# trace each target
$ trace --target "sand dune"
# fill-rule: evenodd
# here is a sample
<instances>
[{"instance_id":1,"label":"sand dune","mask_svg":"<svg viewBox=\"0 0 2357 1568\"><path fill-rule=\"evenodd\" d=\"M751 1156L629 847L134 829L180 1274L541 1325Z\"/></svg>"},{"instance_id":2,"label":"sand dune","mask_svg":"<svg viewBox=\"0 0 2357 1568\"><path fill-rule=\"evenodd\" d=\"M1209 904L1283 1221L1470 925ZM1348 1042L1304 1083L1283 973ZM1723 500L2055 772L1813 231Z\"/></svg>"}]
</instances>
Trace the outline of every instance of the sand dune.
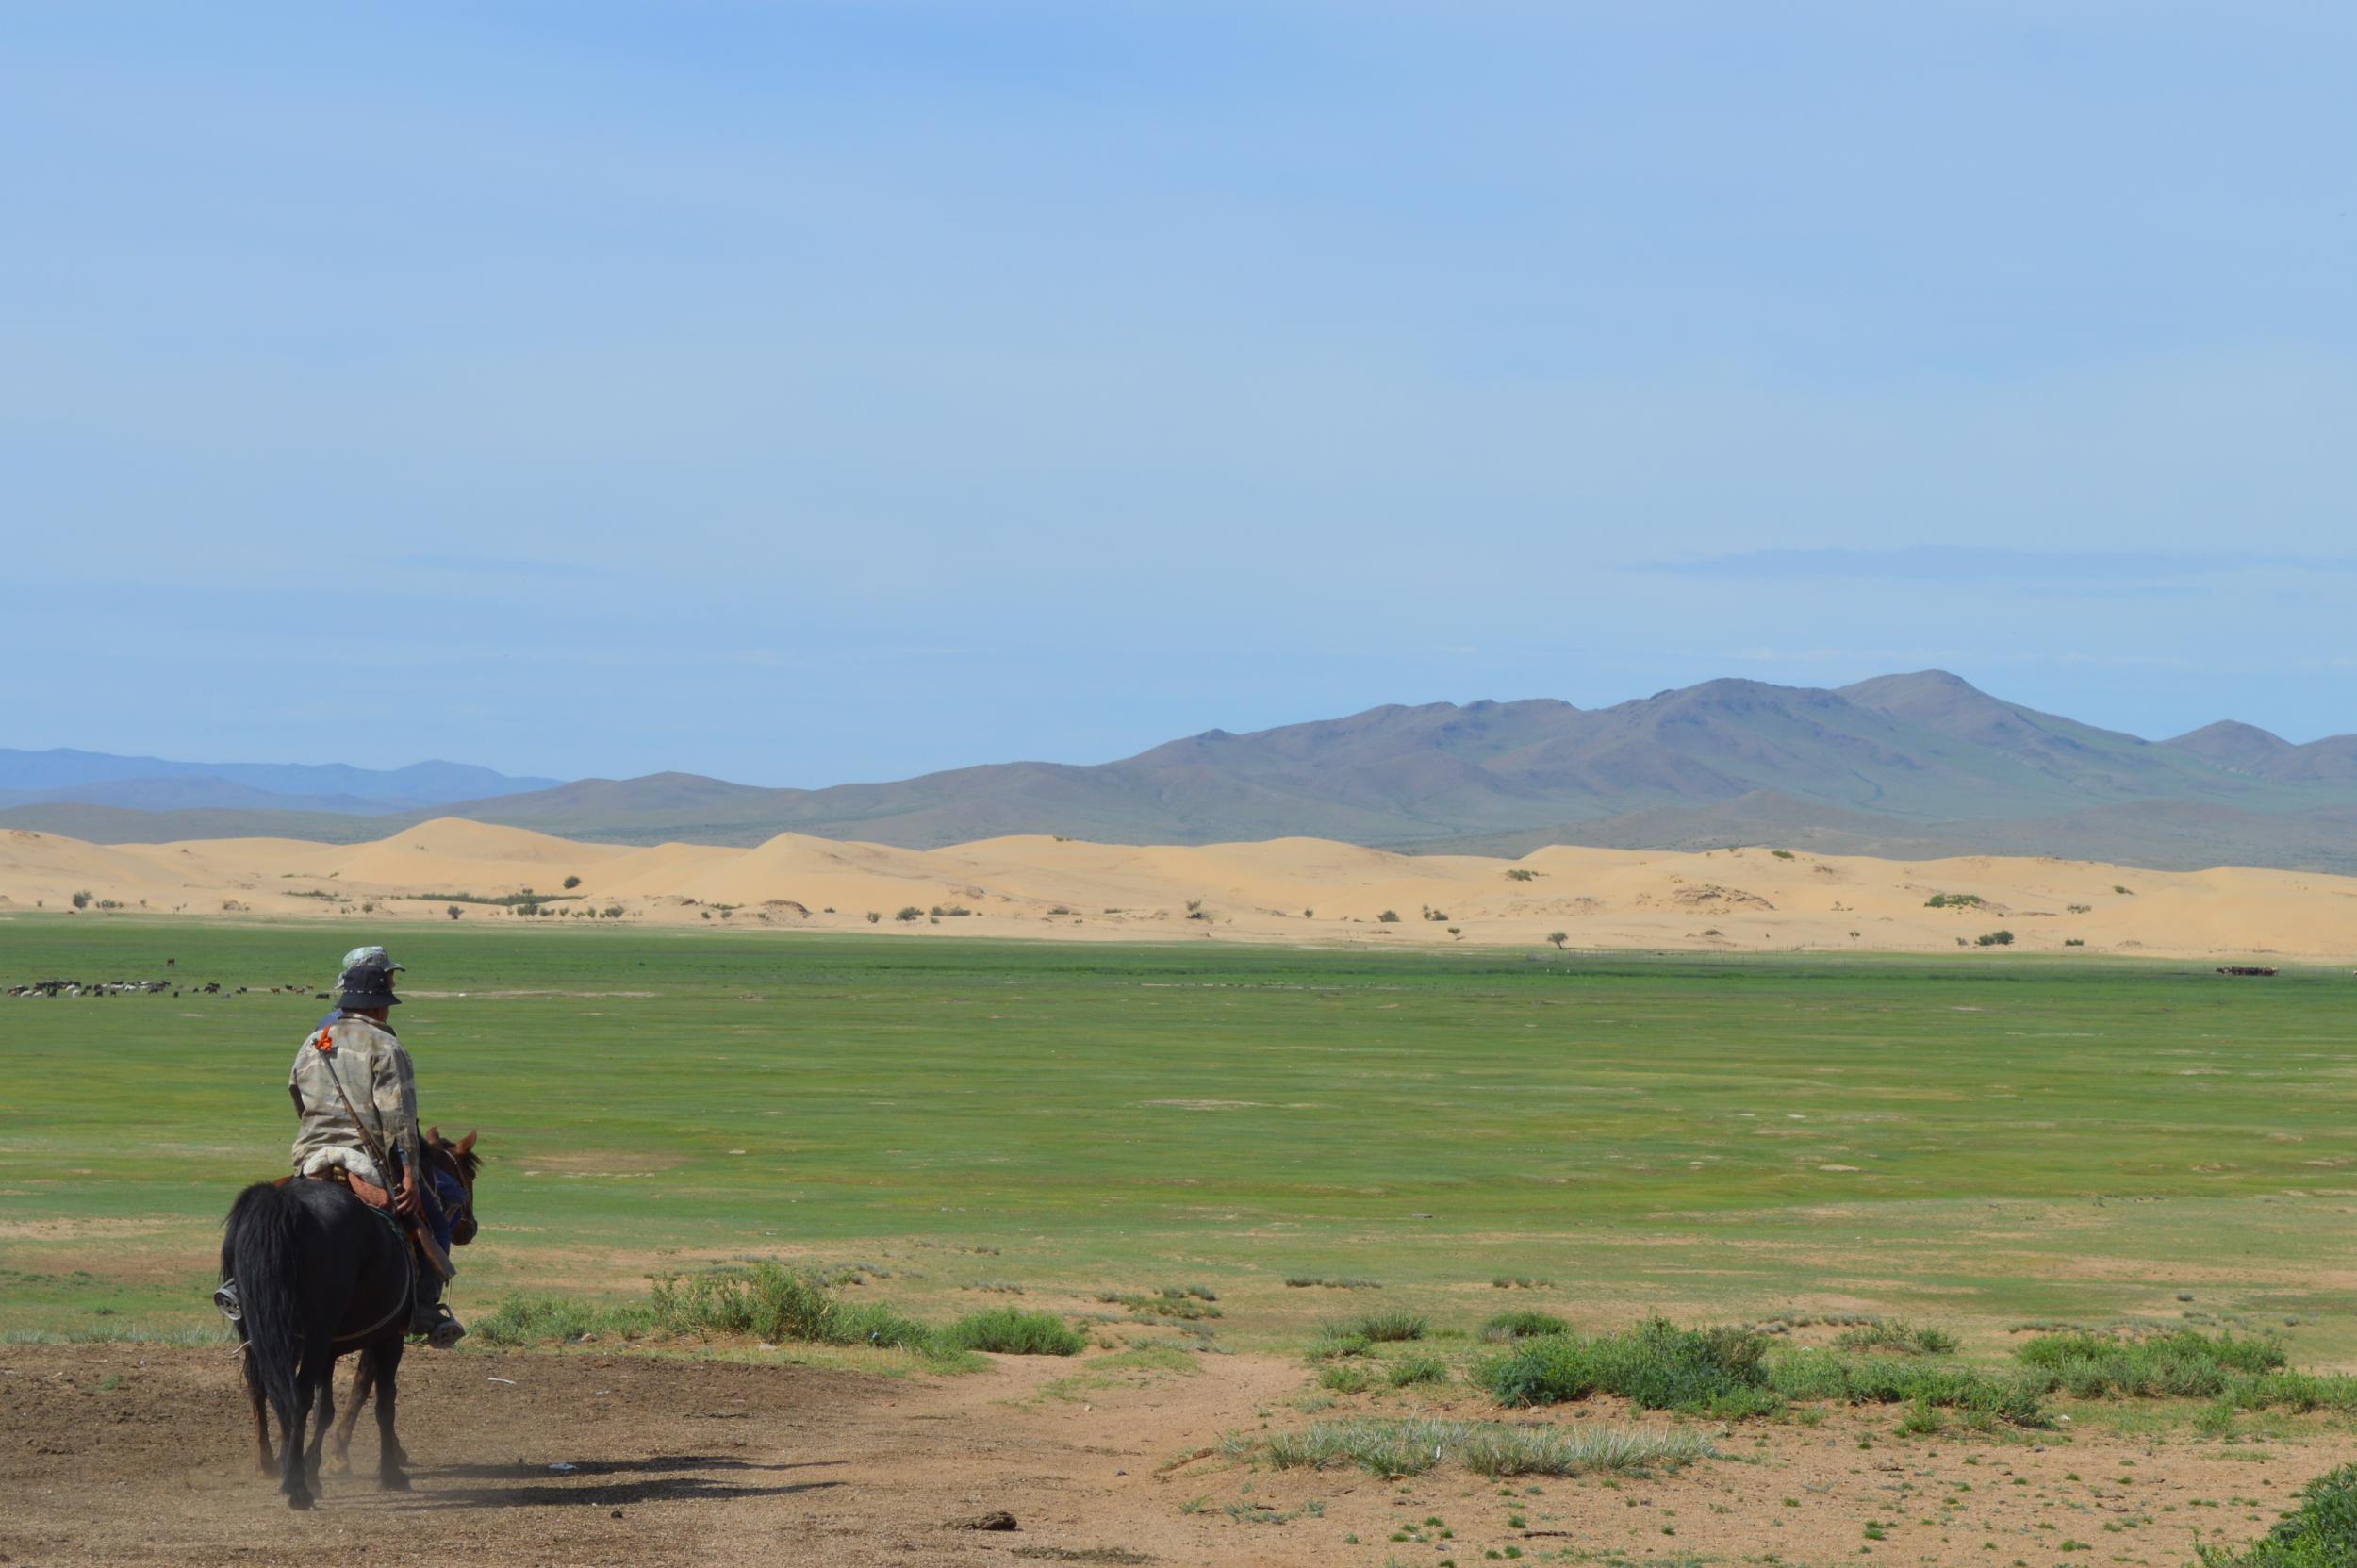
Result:
<instances>
[{"instance_id":1,"label":"sand dune","mask_svg":"<svg viewBox=\"0 0 2357 1568\"><path fill-rule=\"evenodd\" d=\"M1977 952L1980 934L2009 930L2012 950L2342 960L2357 955L2357 879L2240 867L2170 873L2047 859L1981 857L1908 863L1751 849L1689 853L1550 847L1515 861L1469 856L1409 856L1310 838L1195 847L1120 846L1034 835L991 839L926 852L787 834L748 850L676 844L641 848L573 842L523 830L443 817L377 842L341 846L268 839L103 846L16 829L0 833L0 914L69 911L85 893L84 917L167 915L302 916L349 923L446 918L454 898L462 919L541 923L562 918L966 935L1284 942L1376 947L1542 943L1558 931L1573 948ZM485 900L541 896L543 915Z\"/></svg>"}]
</instances>

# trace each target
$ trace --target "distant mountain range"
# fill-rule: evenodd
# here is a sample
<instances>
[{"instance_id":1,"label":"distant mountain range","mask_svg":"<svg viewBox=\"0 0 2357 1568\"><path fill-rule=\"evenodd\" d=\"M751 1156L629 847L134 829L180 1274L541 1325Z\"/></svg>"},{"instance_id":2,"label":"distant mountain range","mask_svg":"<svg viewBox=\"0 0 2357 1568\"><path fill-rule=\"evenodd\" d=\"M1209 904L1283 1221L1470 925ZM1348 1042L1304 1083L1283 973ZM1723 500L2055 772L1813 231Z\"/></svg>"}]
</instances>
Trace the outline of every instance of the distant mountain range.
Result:
<instances>
[{"instance_id":1,"label":"distant mountain range","mask_svg":"<svg viewBox=\"0 0 2357 1568\"><path fill-rule=\"evenodd\" d=\"M510 777L484 767L431 760L393 770L372 770L338 764L205 764L65 750L33 751L0 748L0 806L49 803L91 804L138 811L259 810L381 815L545 789L562 783L555 779Z\"/></svg>"},{"instance_id":2,"label":"distant mountain range","mask_svg":"<svg viewBox=\"0 0 2357 1568\"><path fill-rule=\"evenodd\" d=\"M1591 711L1551 700L1393 707L1239 735L1216 729L1102 766L1014 763L813 790L767 789L682 773L552 784L431 763L384 775L337 768L228 769L117 758L124 771L58 785L27 781L16 759L61 754L0 752L0 802L47 789L0 820L107 842L264 834L336 841L375 836L432 815L457 815L593 840L751 844L786 830L924 849L1006 834L1047 833L1112 842L1188 844L1304 834L1421 851L1518 852L1546 842L1683 849L1748 842L1907 857L1980 852L2095 858L2173 869L2226 863L2357 871L2357 734L2296 745L2248 725L2225 721L2159 743L2010 703L1947 673L1930 670L1823 690L1723 679ZM395 804L400 791L447 790L470 772L498 785Z\"/></svg>"}]
</instances>

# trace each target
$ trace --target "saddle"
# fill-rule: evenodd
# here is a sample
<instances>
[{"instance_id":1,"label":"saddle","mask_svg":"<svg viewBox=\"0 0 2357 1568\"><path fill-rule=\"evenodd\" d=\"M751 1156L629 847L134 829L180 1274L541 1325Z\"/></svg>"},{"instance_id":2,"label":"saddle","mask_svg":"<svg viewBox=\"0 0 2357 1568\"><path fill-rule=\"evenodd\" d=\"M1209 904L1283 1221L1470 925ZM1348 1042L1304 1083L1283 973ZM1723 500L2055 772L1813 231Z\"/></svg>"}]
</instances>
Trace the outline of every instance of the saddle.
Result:
<instances>
[{"instance_id":1,"label":"saddle","mask_svg":"<svg viewBox=\"0 0 2357 1568\"><path fill-rule=\"evenodd\" d=\"M346 1187L366 1204L390 1216L395 1214L391 1195L387 1189L367 1180L341 1165L331 1165L322 1169L305 1173L305 1179Z\"/></svg>"},{"instance_id":2,"label":"saddle","mask_svg":"<svg viewBox=\"0 0 2357 1568\"><path fill-rule=\"evenodd\" d=\"M369 1156L343 1147L329 1147L314 1150L299 1168L300 1176L347 1187L370 1206L389 1212L393 1211L389 1192L382 1182L383 1175Z\"/></svg>"}]
</instances>

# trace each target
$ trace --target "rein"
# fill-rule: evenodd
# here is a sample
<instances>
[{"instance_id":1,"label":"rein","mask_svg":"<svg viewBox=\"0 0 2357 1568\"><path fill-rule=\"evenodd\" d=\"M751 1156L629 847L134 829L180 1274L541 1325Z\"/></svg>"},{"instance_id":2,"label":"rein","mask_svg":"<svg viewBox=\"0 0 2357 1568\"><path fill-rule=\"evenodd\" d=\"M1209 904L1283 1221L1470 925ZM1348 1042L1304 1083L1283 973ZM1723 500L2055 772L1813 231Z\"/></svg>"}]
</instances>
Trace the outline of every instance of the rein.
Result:
<instances>
[{"instance_id":1,"label":"rein","mask_svg":"<svg viewBox=\"0 0 2357 1568\"><path fill-rule=\"evenodd\" d=\"M416 1286L416 1263L409 1246L400 1241L397 1234L398 1248L404 1264L404 1282L402 1290L394 1298L394 1307L365 1329L334 1335L331 1341L332 1345L340 1345L371 1337L383 1329L398 1316L408 1311Z\"/></svg>"}]
</instances>

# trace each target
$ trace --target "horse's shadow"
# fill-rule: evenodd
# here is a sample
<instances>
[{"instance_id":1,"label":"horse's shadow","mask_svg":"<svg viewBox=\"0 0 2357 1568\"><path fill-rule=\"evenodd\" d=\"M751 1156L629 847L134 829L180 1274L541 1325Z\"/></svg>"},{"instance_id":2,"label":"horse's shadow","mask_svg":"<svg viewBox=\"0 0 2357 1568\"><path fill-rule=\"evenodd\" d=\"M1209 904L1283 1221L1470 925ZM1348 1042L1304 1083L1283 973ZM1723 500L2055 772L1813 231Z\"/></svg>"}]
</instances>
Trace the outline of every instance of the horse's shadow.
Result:
<instances>
[{"instance_id":1,"label":"horse's shadow","mask_svg":"<svg viewBox=\"0 0 2357 1568\"><path fill-rule=\"evenodd\" d=\"M591 1506L607 1508L662 1501L723 1501L808 1494L847 1484L835 1478L764 1485L713 1478L712 1471L736 1475L771 1474L832 1466L846 1461L823 1461L766 1465L726 1456L690 1454L610 1461L583 1461L559 1473L546 1463L421 1465L410 1473L420 1489L414 1494L380 1494L383 1506L405 1510L438 1510L498 1506Z\"/></svg>"}]
</instances>

